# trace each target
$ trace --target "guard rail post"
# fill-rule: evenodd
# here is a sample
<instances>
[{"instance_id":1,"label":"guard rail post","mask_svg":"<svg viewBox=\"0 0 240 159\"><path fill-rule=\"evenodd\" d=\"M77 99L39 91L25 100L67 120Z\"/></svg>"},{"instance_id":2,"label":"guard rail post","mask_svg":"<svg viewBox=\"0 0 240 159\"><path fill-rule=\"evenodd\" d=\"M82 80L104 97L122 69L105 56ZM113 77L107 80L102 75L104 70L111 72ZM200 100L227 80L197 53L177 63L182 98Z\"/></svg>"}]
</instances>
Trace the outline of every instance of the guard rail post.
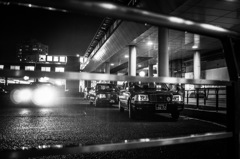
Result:
<instances>
[{"instance_id":1,"label":"guard rail post","mask_svg":"<svg viewBox=\"0 0 240 159\"><path fill-rule=\"evenodd\" d=\"M196 107L198 110L199 106L199 88L196 88Z\"/></svg>"},{"instance_id":2,"label":"guard rail post","mask_svg":"<svg viewBox=\"0 0 240 159\"><path fill-rule=\"evenodd\" d=\"M219 99L218 101L219 97L219 93L218 95L219 89L220 88L216 88L215 90L216 100L216 110L218 113L219 107Z\"/></svg>"},{"instance_id":3,"label":"guard rail post","mask_svg":"<svg viewBox=\"0 0 240 159\"><path fill-rule=\"evenodd\" d=\"M206 94L206 88L204 88L204 106L206 106L206 97L207 99Z\"/></svg>"}]
</instances>

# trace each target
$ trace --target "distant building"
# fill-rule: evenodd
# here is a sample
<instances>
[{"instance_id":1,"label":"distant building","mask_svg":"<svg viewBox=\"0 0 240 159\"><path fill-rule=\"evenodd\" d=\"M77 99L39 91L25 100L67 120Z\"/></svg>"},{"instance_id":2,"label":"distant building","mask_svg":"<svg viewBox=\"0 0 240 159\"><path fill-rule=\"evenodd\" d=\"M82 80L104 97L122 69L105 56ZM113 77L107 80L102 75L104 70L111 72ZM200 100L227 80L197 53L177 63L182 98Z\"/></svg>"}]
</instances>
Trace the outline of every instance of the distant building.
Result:
<instances>
[{"instance_id":1,"label":"distant building","mask_svg":"<svg viewBox=\"0 0 240 159\"><path fill-rule=\"evenodd\" d=\"M83 63L86 58L78 56L62 55L48 55L48 46L34 40L25 41L18 44L17 49L17 57L18 61L0 61L0 70L17 70L32 71L43 72L43 77L37 78L32 77L24 78L4 77L0 77L0 85L7 85L5 86L20 84L28 84L34 81L41 81L50 82L59 85L68 92L75 93L83 91L82 80L78 80L58 79L46 77L45 76L44 72L80 72L81 63Z\"/></svg>"},{"instance_id":2,"label":"distant building","mask_svg":"<svg viewBox=\"0 0 240 159\"><path fill-rule=\"evenodd\" d=\"M40 55L48 55L48 46L37 41L38 40L32 39L31 40L20 42L17 46L17 58L19 62L37 62L39 58Z\"/></svg>"}]
</instances>

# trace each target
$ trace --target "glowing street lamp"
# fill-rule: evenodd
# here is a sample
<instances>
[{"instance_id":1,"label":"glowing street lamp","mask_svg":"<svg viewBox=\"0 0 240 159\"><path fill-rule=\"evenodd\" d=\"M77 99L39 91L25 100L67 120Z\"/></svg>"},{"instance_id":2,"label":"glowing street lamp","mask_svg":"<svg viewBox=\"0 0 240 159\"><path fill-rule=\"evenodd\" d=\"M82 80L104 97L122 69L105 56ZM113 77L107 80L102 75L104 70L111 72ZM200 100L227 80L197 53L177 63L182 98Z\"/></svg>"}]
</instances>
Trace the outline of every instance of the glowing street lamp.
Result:
<instances>
[{"instance_id":1,"label":"glowing street lamp","mask_svg":"<svg viewBox=\"0 0 240 159\"><path fill-rule=\"evenodd\" d=\"M146 73L144 71L140 71L139 74L140 77L145 77Z\"/></svg>"}]
</instances>

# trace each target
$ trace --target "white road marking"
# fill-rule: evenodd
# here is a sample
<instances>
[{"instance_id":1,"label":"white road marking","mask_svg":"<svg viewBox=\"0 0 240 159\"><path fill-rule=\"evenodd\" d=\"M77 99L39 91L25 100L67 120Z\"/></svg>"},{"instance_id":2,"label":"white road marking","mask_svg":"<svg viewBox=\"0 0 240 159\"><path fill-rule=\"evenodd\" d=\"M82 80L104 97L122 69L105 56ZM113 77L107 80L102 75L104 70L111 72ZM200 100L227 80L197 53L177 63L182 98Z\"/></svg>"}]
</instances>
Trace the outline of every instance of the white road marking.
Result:
<instances>
[{"instance_id":1,"label":"white road marking","mask_svg":"<svg viewBox=\"0 0 240 159\"><path fill-rule=\"evenodd\" d=\"M201 119L190 117L186 116L182 116L182 114L180 117L186 118L199 121L203 122L208 123L222 127L227 128L227 126L214 122Z\"/></svg>"}]
</instances>

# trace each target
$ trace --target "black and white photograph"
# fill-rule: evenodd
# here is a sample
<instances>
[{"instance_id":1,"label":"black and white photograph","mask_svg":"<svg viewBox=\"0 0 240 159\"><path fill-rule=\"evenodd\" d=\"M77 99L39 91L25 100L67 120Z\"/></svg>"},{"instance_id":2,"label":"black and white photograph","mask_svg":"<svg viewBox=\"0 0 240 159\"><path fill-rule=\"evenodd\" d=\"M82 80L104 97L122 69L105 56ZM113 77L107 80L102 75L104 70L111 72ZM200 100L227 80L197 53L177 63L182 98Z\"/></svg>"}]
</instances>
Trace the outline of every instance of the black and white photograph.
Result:
<instances>
[{"instance_id":1,"label":"black and white photograph","mask_svg":"<svg viewBox=\"0 0 240 159\"><path fill-rule=\"evenodd\" d=\"M5 159L240 159L240 16L240 0L234 0L58 0L0 0L0 141L0 158Z\"/></svg>"}]
</instances>

